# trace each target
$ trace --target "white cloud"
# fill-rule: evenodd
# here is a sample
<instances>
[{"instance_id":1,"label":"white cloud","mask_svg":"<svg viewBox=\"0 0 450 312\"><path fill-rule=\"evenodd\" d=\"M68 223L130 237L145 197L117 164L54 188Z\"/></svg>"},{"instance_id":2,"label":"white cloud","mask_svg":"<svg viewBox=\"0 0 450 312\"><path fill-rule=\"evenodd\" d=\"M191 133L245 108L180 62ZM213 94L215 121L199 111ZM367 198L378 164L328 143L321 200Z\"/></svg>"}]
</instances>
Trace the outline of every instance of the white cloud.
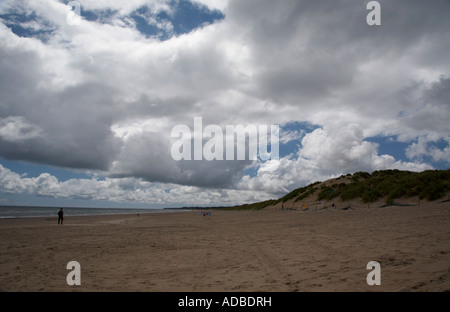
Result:
<instances>
[{"instance_id":1,"label":"white cloud","mask_svg":"<svg viewBox=\"0 0 450 312\"><path fill-rule=\"evenodd\" d=\"M211 10L218 10L223 11L227 8L229 1L230 0L195 0L196 3L199 3L206 6L207 7Z\"/></svg>"},{"instance_id":2,"label":"white cloud","mask_svg":"<svg viewBox=\"0 0 450 312\"><path fill-rule=\"evenodd\" d=\"M156 12L162 11L162 10L170 12L171 8L169 4L170 0L112 0L85 0L80 2L83 8L90 10L101 10L108 9L116 11L119 11L121 15L127 15L139 8L143 6L147 6Z\"/></svg>"},{"instance_id":3,"label":"white cloud","mask_svg":"<svg viewBox=\"0 0 450 312\"><path fill-rule=\"evenodd\" d=\"M202 205L216 206L221 205L226 206L253 202L262 198L268 199L270 195L264 192L260 192L240 190L205 190L199 187L181 186L170 184L152 183L133 178L125 178L119 179L107 178L101 181L95 178L89 179L72 179L62 182L48 173L44 173L34 178L23 177L0 165L0 191L9 194L15 194L28 193L46 197L97 200L103 200L121 203L132 203L136 204L176 206L185 205L195 206Z\"/></svg>"},{"instance_id":4,"label":"white cloud","mask_svg":"<svg viewBox=\"0 0 450 312\"><path fill-rule=\"evenodd\" d=\"M14 142L18 141L22 141L38 137L42 134L42 129L38 126L34 124L28 122L24 117L20 116L10 116L5 118L0 118L0 137L5 140Z\"/></svg>"},{"instance_id":5,"label":"white cloud","mask_svg":"<svg viewBox=\"0 0 450 312\"><path fill-rule=\"evenodd\" d=\"M429 145L436 141L427 137L419 137L417 143L412 143L406 150L406 156L411 159L418 159L419 161L424 157L428 157L432 159L437 162L441 161L445 162L450 163L450 136L444 139L447 144L446 148L440 149L435 146Z\"/></svg>"},{"instance_id":6,"label":"white cloud","mask_svg":"<svg viewBox=\"0 0 450 312\"><path fill-rule=\"evenodd\" d=\"M259 170L256 177L244 176L239 185L242 189L258 190L264 190L270 193L281 194L298 187L317 181L322 181L345 174L360 171L371 172L388 168L413 171L421 171L433 168L428 164L400 161L389 155L379 155L377 150L378 144L369 142L364 140L362 128L357 125L353 124L344 128L334 129L328 129L318 128L303 137L297 157L287 156L281 159L278 168L275 172L264 172Z\"/></svg>"},{"instance_id":7,"label":"white cloud","mask_svg":"<svg viewBox=\"0 0 450 312\"><path fill-rule=\"evenodd\" d=\"M285 144L292 141L300 141L300 140L305 134L305 132L302 128L302 130L298 130L290 131L292 130L286 131L281 131L280 133L280 137L279 139L280 143L284 143Z\"/></svg>"},{"instance_id":8,"label":"white cloud","mask_svg":"<svg viewBox=\"0 0 450 312\"><path fill-rule=\"evenodd\" d=\"M264 0L196 1L209 7L224 10L225 20L164 41L140 34L129 14L145 4L153 11L163 10L171 13L170 1L82 1L82 9L118 11L109 23L82 21L80 25L67 25L67 5L56 1L22 1L5 1L0 7L2 14L13 9L38 15L44 30L53 29L47 41L18 36L0 22L0 76L0 156L67 168L95 171L108 179L58 182L45 175L38 181L9 175L11 183L3 182L4 191L29 189L47 194L66 194L116 199L170 201L178 195L181 201L228 202L230 195L240 199L250 198L251 192L276 194L311 182L354 171L393 168L419 170L431 168L419 158L429 155L435 161L448 161L448 147L438 148L428 143L448 139L450 111L450 61L448 54L449 7L446 1L383 2L383 26L378 28L365 26L366 7L357 2L278 1ZM321 126L308 134L298 129L280 133L280 142L301 142L301 149L281 159L277 172L259 172L255 177L243 176L251 162L177 162L170 158L170 129L177 124L191 125L195 116L202 116L205 124L247 124L285 125L291 122L306 122ZM376 135L396 136L400 141L412 143L406 151L410 161L396 159L389 155L379 155L378 146L364 139ZM123 183L130 181L133 192L122 193ZM171 191L164 193L162 184L155 187L152 183L166 183ZM28 26L35 30L40 29L37 21L29 21ZM102 195L92 195L87 185ZM67 192L70 185L77 192ZM169 30L171 25L158 25Z\"/></svg>"}]
</instances>

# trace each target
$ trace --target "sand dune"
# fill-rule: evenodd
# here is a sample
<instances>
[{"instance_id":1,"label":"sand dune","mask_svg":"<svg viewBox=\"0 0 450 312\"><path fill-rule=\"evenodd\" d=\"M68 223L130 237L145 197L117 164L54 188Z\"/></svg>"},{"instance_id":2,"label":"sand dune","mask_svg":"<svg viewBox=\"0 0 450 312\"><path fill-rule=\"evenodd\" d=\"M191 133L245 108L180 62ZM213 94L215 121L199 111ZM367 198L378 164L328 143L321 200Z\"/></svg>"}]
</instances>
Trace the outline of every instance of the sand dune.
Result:
<instances>
[{"instance_id":1,"label":"sand dune","mask_svg":"<svg viewBox=\"0 0 450 312\"><path fill-rule=\"evenodd\" d=\"M280 211L214 211L211 216L201 216L194 212L184 212L169 214L149 214L66 218L64 226L58 226L56 220L41 218L0 220L0 289L6 291L276 291L450 291L450 204L436 202L414 206L376 208L328 209ZM368 261L379 261L381 268L381 286L369 286L366 281ZM74 260L81 264L81 286L67 286L67 263Z\"/></svg>"}]
</instances>

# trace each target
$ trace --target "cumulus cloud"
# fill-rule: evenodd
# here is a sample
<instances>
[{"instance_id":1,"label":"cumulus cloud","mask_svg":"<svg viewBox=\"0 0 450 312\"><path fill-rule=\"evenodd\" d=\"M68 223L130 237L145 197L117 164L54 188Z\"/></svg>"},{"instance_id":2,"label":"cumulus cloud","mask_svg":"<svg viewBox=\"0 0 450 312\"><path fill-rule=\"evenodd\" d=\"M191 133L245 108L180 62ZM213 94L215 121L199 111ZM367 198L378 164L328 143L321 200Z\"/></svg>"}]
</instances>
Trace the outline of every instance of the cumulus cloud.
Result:
<instances>
[{"instance_id":1,"label":"cumulus cloud","mask_svg":"<svg viewBox=\"0 0 450 312\"><path fill-rule=\"evenodd\" d=\"M229 196L250 199L235 192L278 194L307 183L354 171L369 171L386 168L421 170L433 167L423 157L449 164L450 64L448 35L450 4L446 1L380 1L382 12L382 27L366 25L367 9L360 1L279 1L263 0L197 1L193 4L203 12L222 10L223 19L177 33L174 21L154 19L161 12L174 16L174 2L165 0L101 1L81 1L83 11L98 15L97 19L82 18L80 25L68 25L67 20L68 8L62 1L3 1L0 8L0 157L66 168L94 171L107 180L59 182L46 175L39 180L27 180L8 174L11 182L2 179L3 191L28 191L32 184L41 185L47 194L71 187L80 194L86 194L78 185L94 184L102 198L125 198L107 192L106 187L122 190L121 180L131 184L130 200L152 197L170 202L170 196L182 196L185 200L224 201ZM281 126L280 144L297 144L288 155L283 155L275 172L264 172L251 161L174 161L170 156L172 126L183 124L191 127L195 116L203 116L204 124L265 125L277 124ZM388 135L408 144L404 159L397 159L388 154L380 155L378 145L365 138ZM138 27L137 16L169 35L165 37L147 33ZM318 126L315 130L283 128L293 122L304 122ZM200 197L189 195L202 190ZM13 25L22 27L22 34ZM167 186L171 191L161 192Z\"/></svg>"},{"instance_id":2,"label":"cumulus cloud","mask_svg":"<svg viewBox=\"0 0 450 312\"><path fill-rule=\"evenodd\" d=\"M226 189L216 189L205 193L201 188L192 186L182 186L171 184L152 183L132 178L80 179L70 179L66 181L60 181L55 177L47 173L41 174L37 177L30 178L21 176L0 165L0 192L8 194L17 194L26 193L51 198L63 198L106 201L122 203L174 206L186 205L190 206L207 205L213 206L222 205L226 206L240 204L244 202L253 202L261 199L269 199L271 194L261 191L257 191Z\"/></svg>"},{"instance_id":3,"label":"cumulus cloud","mask_svg":"<svg viewBox=\"0 0 450 312\"><path fill-rule=\"evenodd\" d=\"M301 145L296 156L289 155L281 159L277 170L273 172L258 171L257 175L253 177L249 175L244 176L240 182L240 187L244 189L265 190L271 193L282 194L301 185L306 185L316 181L321 181L344 174L360 171L371 172L388 168L412 171L421 171L433 168L429 164L410 162L398 160L389 155L378 155L378 144L364 140L363 129L354 123L346 127L337 129L327 129L319 128L305 135L301 141Z\"/></svg>"},{"instance_id":4,"label":"cumulus cloud","mask_svg":"<svg viewBox=\"0 0 450 312\"><path fill-rule=\"evenodd\" d=\"M450 158L450 136L444 140L446 146L442 149L430 144L435 142L425 137L420 137L416 143L412 143L406 150L406 156L411 159L417 159L422 160L422 158L427 157L432 158L436 162L443 161L448 162Z\"/></svg>"},{"instance_id":5,"label":"cumulus cloud","mask_svg":"<svg viewBox=\"0 0 450 312\"><path fill-rule=\"evenodd\" d=\"M286 131L282 131L279 138L280 142L285 144L292 141L298 141L305 135L305 131L303 130L295 130L293 131L290 130Z\"/></svg>"},{"instance_id":6,"label":"cumulus cloud","mask_svg":"<svg viewBox=\"0 0 450 312\"><path fill-rule=\"evenodd\" d=\"M9 117L0 119L0 137L5 140L12 142L17 141L21 141L34 138L40 136L42 131L41 128L36 125L29 123L26 119L21 116L7 116Z\"/></svg>"}]
</instances>

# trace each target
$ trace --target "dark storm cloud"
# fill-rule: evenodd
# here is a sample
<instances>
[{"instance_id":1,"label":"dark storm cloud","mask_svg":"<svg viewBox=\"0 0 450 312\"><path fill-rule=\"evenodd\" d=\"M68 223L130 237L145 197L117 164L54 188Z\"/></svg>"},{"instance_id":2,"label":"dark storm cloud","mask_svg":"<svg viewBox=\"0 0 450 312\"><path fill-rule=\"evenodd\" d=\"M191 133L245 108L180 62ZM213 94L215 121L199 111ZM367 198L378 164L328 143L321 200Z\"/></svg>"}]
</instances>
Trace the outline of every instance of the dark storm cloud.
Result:
<instances>
[{"instance_id":1,"label":"dark storm cloud","mask_svg":"<svg viewBox=\"0 0 450 312\"><path fill-rule=\"evenodd\" d=\"M120 142L114 137L109 128L115 111L114 90L103 85L95 84L81 84L66 87L61 90L50 90L42 86L50 82L53 77L43 74L42 59L29 51L10 51L2 49L2 61L0 65L1 77L0 92L2 96L0 103L0 118L20 116L29 123L40 129L39 134L26 140L12 140L4 136L0 138L1 145L0 156L10 159L18 159L47 164L74 168L106 170L117 152Z\"/></svg>"}]
</instances>

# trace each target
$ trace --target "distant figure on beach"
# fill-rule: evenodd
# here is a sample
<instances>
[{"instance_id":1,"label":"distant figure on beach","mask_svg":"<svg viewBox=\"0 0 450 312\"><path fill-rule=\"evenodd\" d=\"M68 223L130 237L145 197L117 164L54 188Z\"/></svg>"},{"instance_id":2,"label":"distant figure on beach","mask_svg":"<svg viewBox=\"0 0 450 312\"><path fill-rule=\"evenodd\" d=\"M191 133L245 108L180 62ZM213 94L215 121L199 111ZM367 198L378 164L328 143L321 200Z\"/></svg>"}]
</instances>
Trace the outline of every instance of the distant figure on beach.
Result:
<instances>
[{"instance_id":1,"label":"distant figure on beach","mask_svg":"<svg viewBox=\"0 0 450 312\"><path fill-rule=\"evenodd\" d=\"M63 208L60 208L60 209L58 213L58 224L62 224L61 225L63 224L63 220L64 216Z\"/></svg>"}]
</instances>

